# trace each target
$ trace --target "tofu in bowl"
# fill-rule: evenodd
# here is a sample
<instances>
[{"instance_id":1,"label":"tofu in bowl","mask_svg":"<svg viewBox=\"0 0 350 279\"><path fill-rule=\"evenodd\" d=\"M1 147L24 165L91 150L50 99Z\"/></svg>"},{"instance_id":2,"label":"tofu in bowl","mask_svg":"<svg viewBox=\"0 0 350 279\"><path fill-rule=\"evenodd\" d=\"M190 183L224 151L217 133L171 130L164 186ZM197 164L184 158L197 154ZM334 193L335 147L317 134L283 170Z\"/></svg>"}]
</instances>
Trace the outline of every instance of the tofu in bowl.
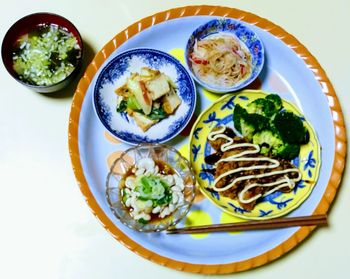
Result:
<instances>
[{"instance_id":1,"label":"tofu in bowl","mask_svg":"<svg viewBox=\"0 0 350 279\"><path fill-rule=\"evenodd\" d=\"M137 48L120 53L103 65L94 85L93 100L95 111L100 121L109 132L118 139L126 143L134 145L142 143L163 143L175 137L186 127L192 117L196 103L196 90L194 82L185 67L173 56L165 52L153 49L143 48Z\"/></svg>"},{"instance_id":2,"label":"tofu in bowl","mask_svg":"<svg viewBox=\"0 0 350 279\"><path fill-rule=\"evenodd\" d=\"M142 67L140 73L132 73L129 78L127 78L126 83L116 89L115 93L119 96L117 106L117 112L126 112L131 117L133 117L136 123L144 132L146 131L155 124L170 115L174 114L176 110L180 105L182 101L177 93L177 87L170 77L158 70L156 70L146 67Z\"/></svg>"}]
</instances>

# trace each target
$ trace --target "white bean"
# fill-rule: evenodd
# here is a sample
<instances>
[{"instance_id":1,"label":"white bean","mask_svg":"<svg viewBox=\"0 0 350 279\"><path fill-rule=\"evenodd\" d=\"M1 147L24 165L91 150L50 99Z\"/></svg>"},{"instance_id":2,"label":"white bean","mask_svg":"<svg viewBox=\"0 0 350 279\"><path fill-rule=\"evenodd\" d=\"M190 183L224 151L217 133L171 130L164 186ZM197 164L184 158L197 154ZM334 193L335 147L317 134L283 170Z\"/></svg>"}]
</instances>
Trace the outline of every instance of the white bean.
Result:
<instances>
[{"instance_id":1,"label":"white bean","mask_svg":"<svg viewBox=\"0 0 350 279\"><path fill-rule=\"evenodd\" d=\"M151 219L151 215L150 214L146 214L146 212L143 216L143 219L147 221L149 221Z\"/></svg>"},{"instance_id":2,"label":"white bean","mask_svg":"<svg viewBox=\"0 0 350 279\"><path fill-rule=\"evenodd\" d=\"M177 185L174 186L170 189L174 192L182 192L181 188Z\"/></svg>"},{"instance_id":3,"label":"white bean","mask_svg":"<svg viewBox=\"0 0 350 279\"><path fill-rule=\"evenodd\" d=\"M125 181L125 186L131 189L133 189L135 186L135 178L131 176L128 176Z\"/></svg>"},{"instance_id":4,"label":"white bean","mask_svg":"<svg viewBox=\"0 0 350 279\"><path fill-rule=\"evenodd\" d=\"M157 164L155 167L155 174L158 174L159 172L159 168Z\"/></svg>"},{"instance_id":5,"label":"white bean","mask_svg":"<svg viewBox=\"0 0 350 279\"><path fill-rule=\"evenodd\" d=\"M177 207L173 204L169 204L169 210L170 212L174 212L176 208Z\"/></svg>"},{"instance_id":6,"label":"white bean","mask_svg":"<svg viewBox=\"0 0 350 279\"><path fill-rule=\"evenodd\" d=\"M173 204L177 204L179 199L179 195L175 192L173 192L172 195L172 202Z\"/></svg>"},{"instance_id":7,"label":"white bean","mask_svg":"<svg viewBox=\"0 0 350 279\"><path fill-rule=\"evenodd\" d=\"M128 198L125 202L125 206L128 207L132 206L131 205L131 198Z\"/></svg>"},{"instance_id":8,"label":"white bean","mask_svg":"<svg viewBox=\"0 0 350 279\"><path fill-rule=\"evenodd\" d=\"M138 192L132 192L135 197L139 197L141 194Z\"/></svg>"},{"instance_id":9,"label":"white bean","mask_svg":"<svg viewBox=\"0 0 350 279\"><path fill-rule=\"evenodd\" d=\"M184 197L182 194L180 197L179 195L178 205L180 205L184 204Z\"/></svg>"},{"instance_id":10,"label":"white bean","mask_svg":"<svg viewBox=\"0 0 350 279\"><path fill-rule=\"evenodd\" d=\"M140 208L138 206L136 200L137 202L137 198L134 196L132 196L130 200L130 206L135 210L133 211L139 212L140 210Z\"/></svg>"},{"instance_id":11,"label":"white bean","mask_svg":"<svg viewBox=\"0 0 350 279\"><path fill-rule=\"evenodd\" d=\"M136 220L143 219L147 221L149 221L151 218L150 214L147 214L143 212L140 213L135 215L134 216L134 217Z\"/></svg>"},{"instance_id":12,"label":"white bean","mask_svg":"<svg viewBox=\"0 0 350 279\"><path fill-rule=\"evenodd\" d=\"M160 206L156 206L152 211L153 214L156 214L160 212L161 211L161 207Z\"/></svg>"},{"instance_id":13,"label":"white bean","mask_svg":"<svg viewBox=\"0 0 350 279\"><path fill-rule=\"evenodd\" d=\"M155 169L146 170L148 169L146 169L145 173L143 174L147 176L155 174Z\"/></svg>"},{"instance_id":14,"label":"white bean","mask_svg":"<svg viewBox=\"0 0 350 279\"><path fill-rule=\"evenodd\" d=\"M179 187L181 191L182 190L184 189L184 183L181 177L180 177L176 174L173 175L175 181L175 185Z\"/></svg>"},{"instance_id":15,"label":"white bean","mask_svg":"<svg viewBox=\"0 0 350 279\"><path fill-rule=\"evenodd\" d=\"M155 168L155 162L150 158L144 158L140 159L137 163L137 167L140 169L146 169L144 170L149 171L153 173Z\"/></svg>"},{"instance_id":16,"label":"white bean","mask_svg":"<svg viewBox=\"0 0 350 279\"><path fill-rule=\"evenodd\" d=\"M161 212L159 216L160 218L164 218L166 216L170 214L169 208L168 207L164 207L164 208Z\"/></svg>"},{"instance_id":17,"label":"white bean","mask_svg":"<svg viewBox=\"0 0 350 279\"><path fill-rule=\"evenodd\" d=\"M151 200L149 200L145 202L145 206L144 211L146 213L151 213L152 211L152 206L153 204Z\"/></svg>"},{"instance_id":18,"label":"white bean","mask_svg":"<svg viewBox=\"0 0 350 279\"><path fill-rule=\"evenodd\" d=\"M173 186L175 182L174 179L175 178L171 175L166 175L168 176L164 176L163 179L170 185L168 186Z\"/></svg>"},{"instance_id":19,"label":"white bean","mask_svg":"<svg viewBox=\"0 0 350 279\"><path fill-rule=\"evenodd\" d=\"M140 168L139 168L135 171L135 175L137 176L141 176L140 175L144 174L145 170L146 169Z\"/></svg>"}]
</instances>

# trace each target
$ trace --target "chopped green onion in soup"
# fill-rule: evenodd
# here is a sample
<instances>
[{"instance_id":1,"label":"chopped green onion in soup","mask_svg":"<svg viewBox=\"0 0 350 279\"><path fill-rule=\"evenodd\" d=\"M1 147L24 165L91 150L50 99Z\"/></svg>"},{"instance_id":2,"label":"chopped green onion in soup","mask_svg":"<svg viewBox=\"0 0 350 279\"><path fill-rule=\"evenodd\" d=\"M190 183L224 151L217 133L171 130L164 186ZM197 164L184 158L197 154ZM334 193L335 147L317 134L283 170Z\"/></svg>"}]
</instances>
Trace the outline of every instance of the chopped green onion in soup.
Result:
<instances>
[{"instance_id":1,"label":"chopped green onion in soup","mask_svg":"<svg viewBox=\"0 0 350 279\"><path fill-rule=\"evenodd\" d=\"M55 25L40 25L35 29L20 38L17 42L16 48L13 54L13 67L20 79L32 85L45 86L49 86L57 83L63 80L73 72L81 55L81 49L76 39L71 32L70 34L62 28Z\"/></svg>"}]
</instances>

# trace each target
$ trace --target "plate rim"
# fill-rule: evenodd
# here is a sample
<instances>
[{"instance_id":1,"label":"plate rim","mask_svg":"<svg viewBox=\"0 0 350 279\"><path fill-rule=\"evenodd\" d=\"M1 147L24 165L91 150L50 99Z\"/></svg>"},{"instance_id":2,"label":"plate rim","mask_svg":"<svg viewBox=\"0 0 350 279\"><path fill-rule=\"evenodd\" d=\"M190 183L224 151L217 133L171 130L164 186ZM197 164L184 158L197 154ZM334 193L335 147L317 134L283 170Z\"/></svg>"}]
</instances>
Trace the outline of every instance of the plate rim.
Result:
<instances>
[{"instance_id":1,"label":"plate rim","mask_svg":"<svg viewBox=\"0 0 350 279\"><path fill-rule=\"evenodd\" d=\"M174 260L160 255L143 247L131 239L114 225L98 204L93 195L86 180L80 159L78 133L80 114L85 96L91 82L96 73L111 53L130 38L149 27L169 20L191 16L217 16L234 18L256 26L268 32L282 41L298 55L310 69L319 83L322 91L327 97L331 117L333 121L335 136L335 152L331 175L324 193L313 214L325 214L329 209L335 197L338 188L340 184L345 166L345 160L347 148L346 144L347 140L344 119L339 101L332 85L325 72L314 56L292 35L277 25L266 19L249 12L234 8L221 6L200 5L196 6L187 6L166 10L144 18L134 23L114 36L96 55L87 68L84 75L79 82L73 98L69 119L68 138L69 151L73 170L82 194L93 213L111 235L133 252L151 261L167 267L182 271L206 274L222 274L242 271L254 268L275 260L295 247L313 231L316 227L302 227L286 240L270 250L257 256L245 260L223 264L196 264Z\"/></svg>"},{"instance_id":2,"label":"plate rim","mask_svg":"<svg viewBox=\"0 0 350 279\"><path fill-rule=\"evenodd\" d=\"M105 64L96 78L96 83L93 89L92 97L93 107L97 116L102 124L105 128L112 136L125 143L132 145L137 145L144 142L151 143L164 143L171 140L179 134L187 125L190 121L194 113L196 105L197 97L196 87L193 78L184 65L182 65L180 61L166 52L156 49L144 47L140 47L138 48L134 48L128 49L120 53ZM134 55L137 56L139 52L145 52L156 53L162 55L171 62L184 73L188 76L193 94L192 98L193 103L192 107L190 107L185 120L181 128L166 136L160 139L156 139L150 142L146 141L130 141L115 134L114 130L108 125L100 114L99 110L96 108L101 106L98 101L98 95L97 83L103 79L102 75L106 72L106 69L111 67L115 62L117 60L124 56L130 55L130 56Z\"/></svg>"}]
</instances>

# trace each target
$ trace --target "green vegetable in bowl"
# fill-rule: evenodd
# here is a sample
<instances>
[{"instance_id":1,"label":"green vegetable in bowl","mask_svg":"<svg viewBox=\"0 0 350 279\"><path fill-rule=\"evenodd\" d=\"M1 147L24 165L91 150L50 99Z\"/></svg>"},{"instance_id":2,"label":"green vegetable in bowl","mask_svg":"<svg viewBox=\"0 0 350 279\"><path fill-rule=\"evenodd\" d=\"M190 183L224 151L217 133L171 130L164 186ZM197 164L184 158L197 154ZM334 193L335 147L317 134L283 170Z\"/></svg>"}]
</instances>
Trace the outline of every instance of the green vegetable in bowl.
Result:
<instances>
[{"instance_id":1,"label":"green vegetable in bowl","mask_svg":"<svg viewBox=\"0 0 350 279\"><path fill-rule=\"evenodd\" d=\"M117 112L121 112L126 111L130 117L134 119L136 125L140 127L145 132L157 123L173 114L181 104L182 100L178 94L176 84L172 81L170 77L156 69L152 69L147 67L142 67L139 73L131 73L126 82L115 90L115 93L119 96L117 102ZM127 109L122 106L121 99L127 102Z\"/></svg>"},{"instance_id":2,"label":"green vegetable in bowl","mask_svg":"<svg viewBox=\"0 0 350 279\"><path fill-rule=\"evenodd\" d=\"M118 107L116 109L117 112L123 112L127 109L128 105L127 101L123 100L120 101L122 102L120 102Z\"/></svg>"},{"instance_id":3,"label":"green vegetable in bowl","mask_svg":"<svg viewBox=\"0 0 350 279\"><path fill-rule=\"evenodd\" d=\"M73 72L81 55L81 50L76 38L70 33L55 25L40 25L28 34L20 38L17 43L17 47L13 54L13 69L19 76L19 78L28 83L39 86L49 86L60 82Z\"/></svg>"},{"instance_id":4,"label":"green vegetable in bowl","mask_svg":"<svg viewBox=\"0 0 350 279\"><path fill-rule=\"evenodd\" d=\"M153 108L151 112L148 116L150 119L154 120L163 119L167 117L168 116L164 110L163 107L158 107L160 108Z\"/></svg>"},{"instance_id":5,"label":"green vegetable in bowl","mask_svg":"<svg viewBox=\"0 0 350 279\"><path fill-rule=\"evenodd\" d=\"M163 180L160 177L152 175L148 175L150 176L141 176L138 181L136 186L135 191L139 193L139 198L145 200L150 200L157 201L162 200L165 196L169 196L170 192L170 190L169 192L170 186Z\"/></svg>"},{"instance_id":6,"label":"green vegetable in bowl","mask_svg":"<svg viewBox=\"0 0 350 279\"><path fill-rule=\"evenodd\" d=\"M127 107L132 110L138 111L142 109L141 105L140 105L135 97L136 96L130 96L127 100Z\"/></svg>"}]
</instances>

